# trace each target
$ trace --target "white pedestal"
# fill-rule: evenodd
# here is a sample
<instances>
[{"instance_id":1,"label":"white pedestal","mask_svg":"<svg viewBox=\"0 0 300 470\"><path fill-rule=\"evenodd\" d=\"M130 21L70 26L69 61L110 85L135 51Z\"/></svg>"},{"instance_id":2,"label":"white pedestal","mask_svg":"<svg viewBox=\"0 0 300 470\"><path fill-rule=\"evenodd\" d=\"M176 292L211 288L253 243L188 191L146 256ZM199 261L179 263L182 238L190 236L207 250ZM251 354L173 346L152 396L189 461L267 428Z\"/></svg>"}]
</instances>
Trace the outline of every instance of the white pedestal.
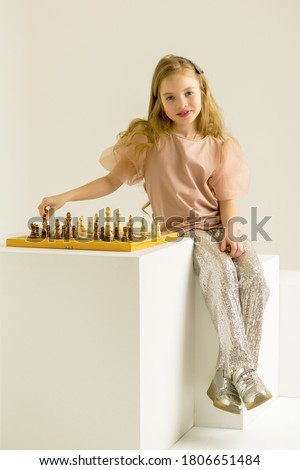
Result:
<instances>
[{"instance_id":1,"label":"white pedestal","mask_svg":"<svg viewBox=\"0 0 300 470\"><path fill-rule=\"evenodd\" d=\"M2 449L167 449L193 426L243 428L271 403L238 416L223 412L213 407L206 393L214 372L218 349L218 340L192 268L193 240L186 240L132 253L121 253L8 248L0 246L1 384L1 401L0 436ZM277 256L260 256L271 294L265 313L259 367L259 373L276 398L277 395L278 371L278 310L279 260ZM195 300L196 304L196 318L194 323ZM194 362L194 337L196 357Z\"/></svg>"},{"instance_id":2,"label":"white pedestal","mask_svg":"<svg viewBox=\"0 0 300 470\"><path fill-rule=\"evenodd\" d=\"M300 330L300 271L286 270L280 270L280 342L279 379L279 395L287 397L300 397L300 370L299 366L300 350L299 334Z\"/></svg>"},{"instance_id":3,"label":"white pedestal","mask_svg":"<svg viewBox=\"0 0 300 470\"><path fill-rule=\"evenodd\" d=\"M34 249L0 248L1 380L1 428L3 449L167 449L193 425L194 394L193 385L193 330L194 294L191 239L132 253L93 252Z\"/></svg>"},{"instance_id":4,"label":"white pedestal","mask_svg":"<svg viewBox=\"0 0 300 470\"><path fill-rule=\"evenodd\" d=\"M195 278L196 300L195 337L195 426L225 428L242 429L267 407L272 400L264 405L250 411L244 410L240 415L236 415L222 411L214 407L206 392L213 377L218 354L218 339L209 313L204 302L197 278ZM278 396L278 334L279 312L278 304L279 276L279 256L259 255L263 267L266 279L271 291L270 297L264 314L262 339L260 351L258 371L260 376L272 393L273 397Z\"/></svg>"}]
</instances>

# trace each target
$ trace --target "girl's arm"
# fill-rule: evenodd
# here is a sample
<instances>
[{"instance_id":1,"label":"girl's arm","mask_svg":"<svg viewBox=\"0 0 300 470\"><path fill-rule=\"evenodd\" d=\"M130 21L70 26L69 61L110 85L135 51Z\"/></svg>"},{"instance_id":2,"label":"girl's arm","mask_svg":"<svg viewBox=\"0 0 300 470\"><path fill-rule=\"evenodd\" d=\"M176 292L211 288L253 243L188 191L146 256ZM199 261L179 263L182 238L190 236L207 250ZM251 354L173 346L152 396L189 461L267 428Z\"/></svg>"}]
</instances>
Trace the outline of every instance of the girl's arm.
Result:
<instances>
[{"instance_id":1,"label":"girl's arm","mask_svg":"<svg viewBox=\"0 0 300 470\"><path fill-rule=\"evenodd\" d=\"M41 216L47 215L47 217L51 217L55 211L68 202L74 201L94 199L110 194L120 187L124 183L114 174L113 176L110 172L108 175L97 179L87 184L55 196L44 197L38 207L39 212Z\"/></svg>"},{"instance_id":2,"label":"girl's arm","mask_svg":"<svg viewBox=\"0 0 300 470\"><path fill-rule=\"evenodd\" d=\"M235 200L225 200L223 201L219 201L220 214L222 223L225 231L224 237L220 245L220 250L224 252L229 245L230 249L230 253L229 254L231 258L236 258L243 254L245 251L244 243L235 240L240 236L240 230L238 222L233 223L229 223L231 219L238 216L238 212L236 202Z\"/></svg>"}]
</instances>

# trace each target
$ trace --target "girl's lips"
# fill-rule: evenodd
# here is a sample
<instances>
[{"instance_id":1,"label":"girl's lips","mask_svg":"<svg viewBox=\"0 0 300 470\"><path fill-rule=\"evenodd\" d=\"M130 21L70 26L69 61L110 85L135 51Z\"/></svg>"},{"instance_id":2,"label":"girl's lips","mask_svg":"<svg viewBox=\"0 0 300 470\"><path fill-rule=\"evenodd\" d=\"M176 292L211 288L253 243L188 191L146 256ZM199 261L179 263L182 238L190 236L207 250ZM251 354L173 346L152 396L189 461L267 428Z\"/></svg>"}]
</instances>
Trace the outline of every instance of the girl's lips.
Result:
<instances>
[{"instance_id":1,"label":"girl's lips","mask_svg":"<svg viewBox=\"0 0 300 470\"><path fill-rule=\"evenodd\" d=\"M191 113L191 111L189 110L185 111L182 112L178 113L177 112L177 116L182 117L184 118L189 116Z\"/></svg>"}]
</instances>

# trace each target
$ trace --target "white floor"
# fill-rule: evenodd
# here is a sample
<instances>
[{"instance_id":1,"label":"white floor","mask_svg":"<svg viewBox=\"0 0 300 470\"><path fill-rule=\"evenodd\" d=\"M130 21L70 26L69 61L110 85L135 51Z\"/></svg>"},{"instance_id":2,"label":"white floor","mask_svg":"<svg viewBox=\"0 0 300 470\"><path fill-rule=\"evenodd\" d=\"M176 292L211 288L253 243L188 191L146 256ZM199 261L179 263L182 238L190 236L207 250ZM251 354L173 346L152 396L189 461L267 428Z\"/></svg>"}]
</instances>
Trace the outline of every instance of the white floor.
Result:
<instances>
[{"instance_id":1,"label":"white floor","mask_svg":"<svg viewBox=\"0 0 300 470\"><path fill-rule=\"evenodd\" d=\"M254 422L248 424L246 429L240 430L213 428L206 428L194 427L181 438L176 444L171 447L171 450L207 449L228 449L233 450L237 449L286 450L300 450L300 398L286 398L280 397L276 399L273 399L269 406L265 406L265 412L261 413Z\"/></svg>"}]
</instances>

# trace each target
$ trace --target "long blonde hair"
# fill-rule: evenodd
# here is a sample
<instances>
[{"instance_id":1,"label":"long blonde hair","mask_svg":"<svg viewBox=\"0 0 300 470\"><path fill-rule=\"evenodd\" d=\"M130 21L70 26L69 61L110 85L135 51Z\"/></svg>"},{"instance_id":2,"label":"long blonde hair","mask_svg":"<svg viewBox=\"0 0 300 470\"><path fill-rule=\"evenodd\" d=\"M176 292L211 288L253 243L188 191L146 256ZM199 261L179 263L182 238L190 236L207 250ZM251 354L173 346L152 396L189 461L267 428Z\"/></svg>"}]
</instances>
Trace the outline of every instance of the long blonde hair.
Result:
<instances>
[{"instance_id":1,"label":"long blonde hair","mask_svg":"<svg viewBox=\"0 0 300 470\"><path fill-rule=\"evenodd\" d=\"M155 68L151 84L150 97L147 120L143 119L135 119L131 121L128 128L119 134L119 139L115 147L116 149L122 146L128 146L132 142L132 138L140 134L147 137L147 143L136 145L135 150L137 158L141 153L155 144L163 134L168 134L172 126L172 120L165 114L160 95L160 87L162 82L165 78L182 70L187 70L193 72L199 83L201 94L201 111L196 119L196 124L197 132L203 137L210 135L219 138L224 141L228 135L225 130L224 122L221 111L212 94L204 73L195 63L188 59L180 56L171 55L167 55L160 60ZM148 203L143 206L143 210L150 204Z\"/></svg>"}]
</instances>

